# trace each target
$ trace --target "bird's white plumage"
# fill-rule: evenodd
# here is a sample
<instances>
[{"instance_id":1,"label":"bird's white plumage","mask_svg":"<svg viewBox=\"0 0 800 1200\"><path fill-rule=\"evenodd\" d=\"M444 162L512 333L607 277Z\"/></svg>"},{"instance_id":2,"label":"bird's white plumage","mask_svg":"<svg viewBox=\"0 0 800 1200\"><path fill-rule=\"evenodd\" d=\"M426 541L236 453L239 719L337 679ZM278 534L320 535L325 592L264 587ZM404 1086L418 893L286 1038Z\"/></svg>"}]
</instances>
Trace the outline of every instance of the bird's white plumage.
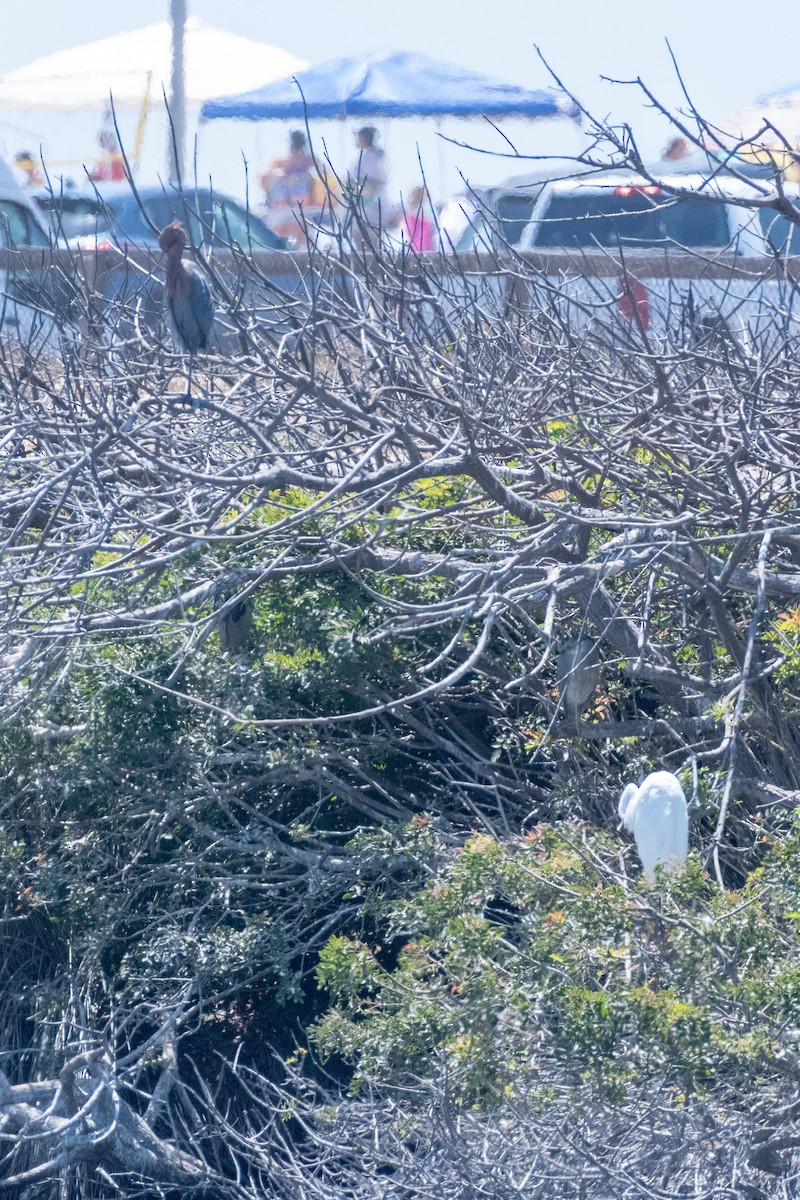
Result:
<instances>
[{"instance_id":1,"label":"bird's white plumage","mask_svg":"<svg viewBox=\"0 0 800 1200\"><path fill-rule=\"evenodd\" d=\"M638 794L639 788L634 784L630 783L623 789L618 806L618 813L625 827L631 832L633 831L633 826L629 819L628 811L632 801Z\"/></svg>"},{"instance_id":2,"label":"bird's white plumage","mask_svg":"<svg viewBox=\"0 0 800 1200\"><path fill-rule=\"evenodd\" d=\"M688 851L688 813L685 795L677 778L668 771L650 773L638 788L632 784L627 785L620 798L618 811L625 827L633 834L645 874L652 881L655 876L655 867L660 864L667 871L686 863Z\"/></svg>"}]
</instances>

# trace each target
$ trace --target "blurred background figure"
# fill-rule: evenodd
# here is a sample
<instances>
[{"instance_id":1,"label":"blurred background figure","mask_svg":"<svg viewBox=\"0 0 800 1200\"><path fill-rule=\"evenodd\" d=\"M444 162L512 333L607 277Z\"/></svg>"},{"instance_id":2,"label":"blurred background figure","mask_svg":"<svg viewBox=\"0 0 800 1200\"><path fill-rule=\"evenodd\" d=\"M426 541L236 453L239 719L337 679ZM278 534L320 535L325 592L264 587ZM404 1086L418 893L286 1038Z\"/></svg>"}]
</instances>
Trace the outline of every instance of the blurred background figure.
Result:
<instances>
[{"instance_id":1,"label":"blurred background figure","mask_svg":"<svg viewBox=\"0 0 800 1200\"><path fill-rule=\"evenodd\" d=\"M406 248L413 251L429 251L435 249L437 242L437 230L435 214L426 189L420 185L413 188L403 209L401 231Z\"/></svg>"},{"instance_id":2,"label":"blurred background figure","mask_svg":"<svg viewBox=\"0 0 800 1200\"><path fill-rule=\"evenodd\" d=\"M90 173L90 179L97 182L120 182L126 179L125 166L110 113L107 112L98 135L98 144L100 152L96 164Z\"/></svg>"},{"instance_id":3,"label":"blurred background figure","mask_svg":"<svg viewBox=\"0 0 800 1200\"><path fill-rule=\"evenodd\" d=\"M377 130L371 126L365 126L358 130L355 136L357 152L351 172L351 177L357 184L360 195L366 207L375 205L384 200L387 176L384 150L377 145Z\"/></svg>"},{"instance_id":4,"label":"blurred background figure","mask_svg":"<svg viewBox=\"0 0 800 1200\"><path fill-rule=\"evenodd\" d=\"M671 139L667 144L662 153L661 157L662 161L671 162L683 160L691 155L693 148L685 138L677 136Z\"/></svg>"},{"instance_id":5,"label":"blurred background figure","mask_svg":"<svg viewBox=\"0 0 800 1200\"><path fill-rule=\"evenodd\" d=\"M45 178L40 165L30 151L20 151L15 156L15 165L19 182L25 187L32 188L45 187Z\"/></svg>"},{"instance_id":6,"label":"blurred background figure","mask_svg":"<svg viewBox=\"0 0 800 1200\"><path fill-rule=\"evenodd\" d=\"M308 152L306 136L302 131L296 130L290 133L290 148L288 154L276 159L260 177L268 220L273 229L283 236L298 237L302 230L302 222L297 211L301 206L307 208L311 202L316 176L314 157Z\"/></svg>"}]
</instances>

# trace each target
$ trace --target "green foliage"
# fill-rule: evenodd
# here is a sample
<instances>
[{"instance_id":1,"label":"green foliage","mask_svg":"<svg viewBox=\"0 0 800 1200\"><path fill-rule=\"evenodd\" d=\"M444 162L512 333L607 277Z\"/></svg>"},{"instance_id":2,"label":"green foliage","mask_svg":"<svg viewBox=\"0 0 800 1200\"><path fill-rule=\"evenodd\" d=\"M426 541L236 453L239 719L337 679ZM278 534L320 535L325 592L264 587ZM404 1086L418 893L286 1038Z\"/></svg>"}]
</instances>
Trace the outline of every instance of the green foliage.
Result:
<instances>
[{"instance_id":1,"label":"green foliage","mask_svg":"<svg viewBox=\"0 0 800 1200\"><path fill-rule=\"evenodd\" d=\"M400 887L432 840L426 818L419 817L401 846L395 833L374 828L352 837L374 798L388 811L429 790L431 750L405 745L380 727L364 727L357 742L346 726L275 731L248 727L247 720L338 714L371 706L376 690L414 690L417 663L431 658L430 639L372 639L386 615L382 605L347 574L308 575L268 582L254 594L254 620L246 648L235 660L222 654L214 633L184 662L185 628L178 622L160 627L158 637L122 636L86 638L49 696L32 698L28 721L75 728L69 739L38 739L23 727L0 731L0 750L10 767L0 785L5 822L0 839L0 884L9 911L45 913L63 952L99 1005L156 1005L186 987L206 996L260 978L263 1004L295 1003L309 964L297 951L309 928L325 927L334 906L369 913L379 894L370 874L387 871L390 859ZM291 841L322 858L339 842L349 842L344 858L354 861L351 875L317 881L280 848ZM197 582L197 571L225 568L223 552L217 564L190 554L173 568L183 587ZM270 527L289 512L303 516L303 496L290 496L258 514ZM84 591L86 609L111 607L111 576ZM68 993L71 982L41 981L47 1012L57 1013L59 985ZM175 584L164 575L153 584L149 601L169 599ZM391 586L413 596L415 583L402 581ZM105 552L103 565L112 573L118 556ZM177 688L169 682L177 666L180 672Z\"/></svg>"},{"instance_id":2,"label":"green foliage","mask_svg":"<svg viewBox=\"0 0 800 1200\"><path fill-rule=\"evenodd\" d=\"M362 941L334 938L322 955L318 976L334 1003L311 1031L322 1056L337 1055L354 1064L354 1086L405 1087L412 1078L439 1078L445 1069L453 1097L463 1104L491 1107L533 1078L575 1079L607 1099L620 1100L648 1080L669 1082L682 1094L707 1093L724 1084L748 1091L755 1078L777 1073L776 1056L781 1028L800 1019L800 833L776 848L739 892L719 893L691 858L686 871L665 878L663 891L628 890L615 874L609 839L576 825L559 829L540 826L526 839L501 843L484 834L473 835L455 855L441 847L437 879L407 899L384 904L385 939L400 946L391 963Z\"/></svg>"},{"instance_id":3,"label":"green foliage","mask_svg":"<svg viewBox=\"0 0 800 1200\"><path fill-rule=\"evenodd\" d=\"M777 671L778 680L796 692L800 689L800 605L778 614L765 640L786 659Z\"/></svg>"}]
</instances>

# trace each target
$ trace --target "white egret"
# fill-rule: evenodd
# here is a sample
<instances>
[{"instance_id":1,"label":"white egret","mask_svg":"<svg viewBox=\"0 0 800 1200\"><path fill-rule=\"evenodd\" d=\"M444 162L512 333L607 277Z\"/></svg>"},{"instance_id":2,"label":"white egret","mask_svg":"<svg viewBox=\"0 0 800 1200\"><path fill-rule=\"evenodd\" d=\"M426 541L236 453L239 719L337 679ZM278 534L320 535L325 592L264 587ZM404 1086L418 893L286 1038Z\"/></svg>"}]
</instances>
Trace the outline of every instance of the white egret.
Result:
<instances>
[{"instance_id":1,"label":"white egret","mask_svg":"<svg viewBox=\"0 0 800 1200\"><path fill-rule=\"evenodd\" d=\"M652 883L655 876L655 867L660 864L668 871L686 863L688 848L688 816L687 803L682 786L674 775L665 770L649 774L641 785L627 784L619 800L618 812L624 826L633 834L645 874Z\"/></svg>"}]
</instances>

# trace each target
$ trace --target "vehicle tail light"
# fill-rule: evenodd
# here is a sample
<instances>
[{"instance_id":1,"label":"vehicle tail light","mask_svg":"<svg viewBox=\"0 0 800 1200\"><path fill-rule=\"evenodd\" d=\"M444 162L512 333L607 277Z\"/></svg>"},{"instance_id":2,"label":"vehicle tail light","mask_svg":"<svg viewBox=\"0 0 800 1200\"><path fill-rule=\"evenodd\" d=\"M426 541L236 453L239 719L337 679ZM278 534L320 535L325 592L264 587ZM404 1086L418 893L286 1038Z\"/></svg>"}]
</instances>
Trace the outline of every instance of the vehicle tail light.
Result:
<instances>
[{"instance_id":1,"label":"vehicle tail light","mask_svg":"<svg viewBox=\"0 0 800 1200\"><path fill-rule=\"evenodd\" d=\"M620 278L620 291L618 299L620 310L625 318L636 323L644 330L649 329L651 318L649 300L647 288L639 281L627 276Z\"/></svg>"},{"instance_id":2,"label":"vehicle tail light","mask_svg":"<svg viewBox=\"0 0 800 1200\"><path fill-rule=\"evenodd\" d=\"M91 236L80 237L75 240L74 244L78 249L85 250L107 251L116 249L115 245L107 239L99 240Z\"/></svg>"},{"instance_id":3,"label":"vehicle tail light","mask_svg":"<svg viewBox=\"0 0 800 1200\"><path fill-rule=\"evenodd\" d=\"M641 185L639 186L618 186L613 188L612 194L615 196L626 197L636 195L656 196L662 194L662 189L656 185Z\"/></svg>"}]
</instances>

